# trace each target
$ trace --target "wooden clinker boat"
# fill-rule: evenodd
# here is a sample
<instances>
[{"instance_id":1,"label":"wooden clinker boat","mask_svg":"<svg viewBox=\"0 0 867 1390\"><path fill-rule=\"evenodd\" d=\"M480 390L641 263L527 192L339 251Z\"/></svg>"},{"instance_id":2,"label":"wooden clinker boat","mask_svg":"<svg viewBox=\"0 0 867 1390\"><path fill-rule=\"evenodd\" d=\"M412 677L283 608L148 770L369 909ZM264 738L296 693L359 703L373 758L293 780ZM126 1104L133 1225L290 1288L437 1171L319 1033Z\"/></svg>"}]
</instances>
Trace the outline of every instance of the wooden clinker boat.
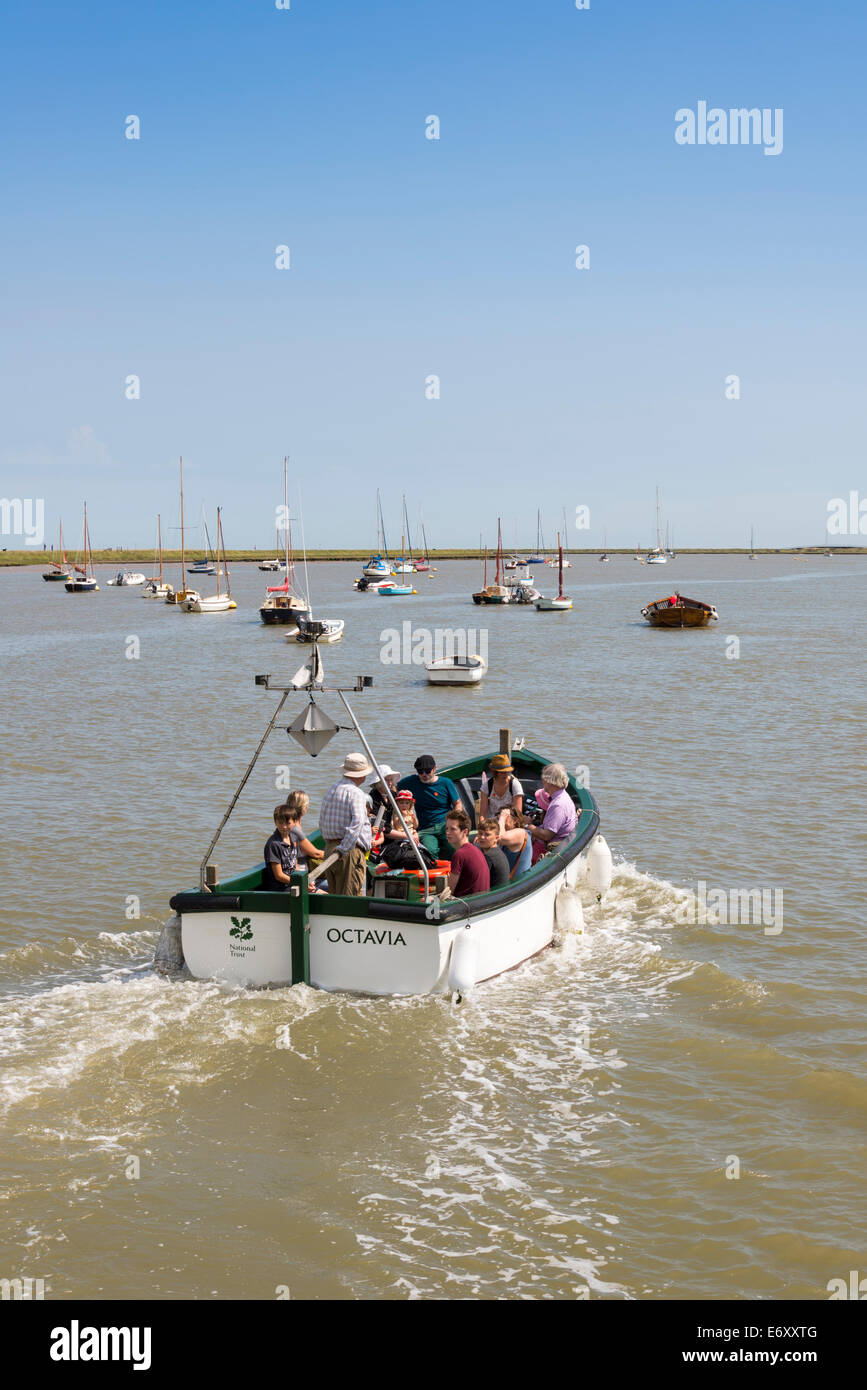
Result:
<instances>
[{"instance_id":1,"label":"wooden clinker boat","mask_svg":"<svg viewBox=\"0 0 867 1390\"><path fill-rule=\"evenodd\" d=\"M694 599L687 598L676 592L668 597L651 603L641 610L643 616L652 626L674 628L701 627L718 620L718 613L714 606Z\"/></svg>"}]
</instances>

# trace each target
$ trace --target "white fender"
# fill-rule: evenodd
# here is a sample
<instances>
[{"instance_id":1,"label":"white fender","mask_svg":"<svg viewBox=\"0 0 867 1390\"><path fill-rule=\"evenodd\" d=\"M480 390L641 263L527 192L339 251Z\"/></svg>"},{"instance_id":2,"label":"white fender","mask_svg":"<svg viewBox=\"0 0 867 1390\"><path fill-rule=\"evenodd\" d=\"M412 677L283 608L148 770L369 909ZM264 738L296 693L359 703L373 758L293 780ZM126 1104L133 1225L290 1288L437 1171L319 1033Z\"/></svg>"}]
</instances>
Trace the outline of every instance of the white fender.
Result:
<instances>
[{"instance_id":1,"label":"white fender","mask_svg":"<svg viewBox=\"0 0 867 1390\"><path fill-rule=\"evenodd\" d=\"M588 852L588 873L591 889L595 894L598 902L611 886L613 872L613 862L610 849L602 834L597 834L590 846Z\"/></svg>"},{"instance_id":2,"label":"white fender","mask_svg":"<svg viewBox=\"0 0 867 1390\"><path fill-rule=\"evenodd\" d=\"M558 932L563 935L570 933L578 935L583 934L584 926L583 908L578 894L565 883L557 894L555 901L555 921Z\"/></svg>"},{"instance_id":3,"label":"white fender","mask_svg":"<svg viewBox=\"0 0 867 1390\"><path fill-rule=\"evenodd\" d=\"M452 945L448 982L449 991L461 995L470 993L476 983L478 967L479 945L478 936L473 934L470 929L465 928L459 932Z\"/></svg>"},{"instance_id":4,"label":"white fender","mask_svg":"<svg viewBox=\"0 0 867 1390\"><path fill-rule=\"evenodd\" d=\"M183 969L185 964L181 936L182 919L178 914L174 914L163 925L154 958L154 969L160 974L170 974Z\"/></svg>"}]
</instances>

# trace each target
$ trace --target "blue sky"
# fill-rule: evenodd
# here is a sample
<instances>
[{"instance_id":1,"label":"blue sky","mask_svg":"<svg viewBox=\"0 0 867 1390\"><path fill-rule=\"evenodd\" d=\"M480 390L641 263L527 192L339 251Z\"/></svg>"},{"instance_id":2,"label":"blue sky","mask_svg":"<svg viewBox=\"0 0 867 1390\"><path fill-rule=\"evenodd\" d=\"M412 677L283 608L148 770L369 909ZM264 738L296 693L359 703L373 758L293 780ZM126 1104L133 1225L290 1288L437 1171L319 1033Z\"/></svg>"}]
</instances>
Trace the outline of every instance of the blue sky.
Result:
<instances>
[{"instance_id":1,"label":"blue sky","mask_svg":"<svg viewBox=\"0 0 867 1390\"><path fill-rule=\"evenodd\" d=\"M283 12L270 0L85 5L42 4L7 15L0 67L3 196L0 239L6 285L0 393L2 494L44 497L49 532L61 513L73 537L87 496L94 545L150 543L158 510L169 527L177 517L177 455L184 454L190 511L222 504L228 545L270 544L285 452L302 487L308 544L343 546L372 543L375 488L382 487L392 534L405 491L413 517L422 505L432 544L473 545L503 517L505 536L534 537L537 506L551 540L564 510L589 505L592 529L571 534L574 544L650 542L656 484L679 544L743 545L752 522L763 545L820 541L829 498L866 486L862 411L865 219L862 72L867 17L856 3L688 5L545 2L296 0ZM784 108L784 152L769 158L758 147L676 145L674 112L702 101L722 107ZM576 244L590 245L590 270L574 269ZM290 245L291 269L275 269L275 247ZM140 116L141 139L124 138L127 115ZM124 398L127 375L140 376L141 399ZM725 399L725 378L741 377L741 399ZM440 117L440 140L425 140L425 118ZM440 376L440 400L424 397L429 374Z\"/></svg>"}]
</instances>

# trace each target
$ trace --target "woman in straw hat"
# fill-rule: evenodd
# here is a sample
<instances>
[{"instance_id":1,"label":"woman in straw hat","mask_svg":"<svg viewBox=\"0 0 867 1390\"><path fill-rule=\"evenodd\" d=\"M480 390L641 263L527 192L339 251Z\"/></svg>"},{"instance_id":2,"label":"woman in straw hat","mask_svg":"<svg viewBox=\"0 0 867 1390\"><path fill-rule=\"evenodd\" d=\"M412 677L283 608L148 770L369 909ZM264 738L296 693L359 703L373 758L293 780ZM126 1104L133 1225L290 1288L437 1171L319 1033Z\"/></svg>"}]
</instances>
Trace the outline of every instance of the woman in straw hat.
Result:
<instances>
[{"instance_id":1,"label":"woman in straw hat","mask_svg":"<svg viewBox=\"0 0 867 1390\"><path fill-rule=\"evenodd\" d=\"M522 812L523 808L523 789L521 783L513 776L514 770L510 758L507 754L497 754L491 759L488 772L482 774L480 797L480 819L497 818L502 809L507 808Z\"/></svg>"}]
</instances>

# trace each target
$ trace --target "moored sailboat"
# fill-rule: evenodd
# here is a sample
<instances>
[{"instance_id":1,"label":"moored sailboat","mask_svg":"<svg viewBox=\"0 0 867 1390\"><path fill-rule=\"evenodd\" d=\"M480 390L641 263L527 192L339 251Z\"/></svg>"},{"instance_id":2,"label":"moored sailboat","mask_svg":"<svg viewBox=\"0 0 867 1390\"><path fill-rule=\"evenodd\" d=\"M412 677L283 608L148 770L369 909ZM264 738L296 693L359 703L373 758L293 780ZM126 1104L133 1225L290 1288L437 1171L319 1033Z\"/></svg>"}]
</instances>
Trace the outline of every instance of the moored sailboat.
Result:
<instances>
[{"instance_id":1,"label":"moored sailboat","mask_svg":"<svg viewBox=\"0 0 867 1390\"><path fill-rule=\"evenodd\" d=\"M662 564L667 563L668 557L663 545L662 534L662 526L659 493L659 489L657 486L656 491L657 540L657 545L646 555L645 564Z\"/></svg>"},{"instance_id":2,"label":"moored sailboat","mask_svg":"<svg viewBox=\"0 0 867 1390\"><path fill-rule=\"evenodd\" d=\"M528 565L533 564L543 564L547 561L543 552L544 548L544 542L541 527L541 514L540 509L537 509L537 543L535 552L528 557L524 563Z\"/></svg>"},{"instance_id":3,"label":"moored sailboat","mask_svg":"<svg viewBox=\"0 0 867 1390\"><path fill-rule=\"evenodd\" d=\"M540 596L535 602L536 611L556 611L572 609L572 599L563 593L563 553L560 535L558 533L558 554L559 558L558 583L558 593L556 597L550 597Z\"/></svg>"},{"instance_id":4,"label":"moored sailboat","mask_svg":"<svg viewBox=\"0 0 867 1390\"><path fill-rule=\"evenodd\" d=\"M297 629L299 617L309 616L310 605L306 597L300 596L296 591L292 552L291 525L288 503L288 456L284 456L283 464L284 478L283 524L285 577L282 584L268 587L265 600L259 608L260 618L263 624L290 626Z\"/></svg>"},{"instance_id":5,"label":"moored sailboat","mask_svg":"<svg viewBox=\"0 0 867 1390\"><path fill-rule=\"evenodd\" d=\"M170 585L166 586L167 591L164 598L166 604L181 607L190 597L198 597L197 591L187 588L185 578L186 559L185 552L184 498L183 483L183 464L181 455L179 462L180 488L180 520L181 540L180 587L176 590Z\"/></svg>"},{"instance_id":6,"label":"moored sailboat","mask_svg":"<svg viewBox=\"0 0 867 1390\"><path fill-rule=\"evenodd\" d=\"M158 514L158 576L147 579L144 586L141 597L149 599L159 598L166 599L173 590L172 586L163 580L162 565L161 520L162 515Z\"/></svg>"},{"instance_id":7,"label":"moored sailboat","mask_svg":"<svg viewBox=\"0 0 867 1390\"><path fill-rule=\"evenodd\" d=\"M59 524L59 548L60 562L52 562L52 569L41 574L44 581L65 582L71 577L67 564L64 548L62 526L62 519Z\"/></svg>"},{"instance_id":8,"label":"moored sailboat","mask_svg":"<svg viewBox=\"0 0 867 1390\"><path fill-rule=\"evenodd\" d=\"M195 595L185 602L185 611L199 614L223 612L236 609L237 605L231 596L229 567L226 559L221 517L221 508L217 507L217 539L216 562L217 591L215 595L205 596ZM226 590L222 593L221 578L225 574ZM224 568L220 569L221 557Z\"/></svg>"},{"instance_id":9,"label":"moored sailboat","mask_svg":"<svg viewBox=\"0 0 867 1390\"><path fill-rule=\"evenodd\" d=\"M496 566L495 579L493 584L487 584L487 547L484 552L484 574L483 589L472 594L473 602L478 605L503 605L510 602L511 596L509 588L501 582L502 560L502 546L501 523L498 517L498 532Z\"/></svg>"},{"instance_id":10,"label":"moored sailboat","mask_svg":"<svg viewBox=\"0 0 867 1390\"><path fill-rule=\"evenodd\" d=\"M377 553L369 558L363 567L362 574L370 579L390 579L392 572L384 526L380 492L377 488L376 498L377 510Z\"/></svg>"},{"instance_id":11,"label":"moored sailboat","mask_svg":"<svg viewBox=\"0 0 867 1390\"><path fill-rule=\"evenodd\" d=\"M73 564L73 572L65 584L66 591L71 593L94 592L98 591L98 585L96 581L87 519L87 510L85 501L84 506L84 529L83 550L84 566Z\"/></svg>"}]
</instances>

